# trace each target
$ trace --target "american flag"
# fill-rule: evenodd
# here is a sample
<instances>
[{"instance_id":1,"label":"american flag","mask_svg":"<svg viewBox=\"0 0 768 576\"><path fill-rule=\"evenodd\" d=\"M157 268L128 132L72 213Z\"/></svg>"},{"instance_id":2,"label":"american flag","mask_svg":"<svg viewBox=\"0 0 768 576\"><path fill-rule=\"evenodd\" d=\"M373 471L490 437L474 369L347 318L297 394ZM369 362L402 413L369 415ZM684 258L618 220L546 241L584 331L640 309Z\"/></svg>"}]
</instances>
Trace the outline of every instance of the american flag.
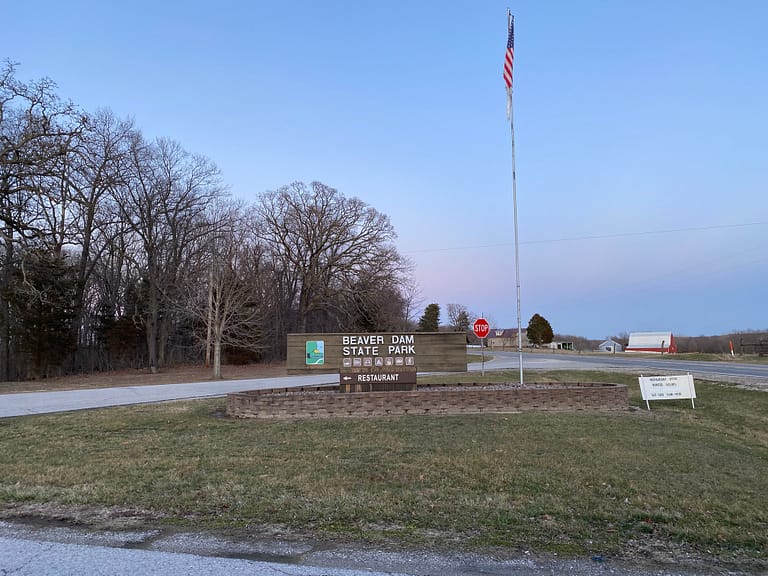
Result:
<instances>
[{"instance_id":1,"label":"american flag","mask_svg":"<svg viewBox=\"0 0 768 576\"><path fill-rule=\"evenodd\" d=\"M504 71L503 75L507 90L511 90L513 81L513 71L514 49L514 16L510 15L509 18L509 25L507 46L504 63Z\"/></svg>"},{"instance_id":2,"label":"american flag","mask_svg":"<svg viewBox=\"0 0 768 576\"><path fill-rule=\"evenodd\" d=\"M505 54L503 75L506 87L507 95L507 118L509 119L511 114L512 98L513 71L514 51L514 16L508 12L508 37L506 53Z\"/></svg>"}]
</instances>

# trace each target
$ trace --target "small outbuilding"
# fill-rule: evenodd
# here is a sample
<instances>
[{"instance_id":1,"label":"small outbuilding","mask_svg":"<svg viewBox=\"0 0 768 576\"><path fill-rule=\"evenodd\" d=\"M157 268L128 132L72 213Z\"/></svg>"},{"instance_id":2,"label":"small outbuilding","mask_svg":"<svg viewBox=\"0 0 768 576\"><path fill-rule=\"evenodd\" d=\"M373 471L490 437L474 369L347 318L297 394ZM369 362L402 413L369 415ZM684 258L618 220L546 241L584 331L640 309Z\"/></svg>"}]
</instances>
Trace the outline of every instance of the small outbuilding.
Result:
<instances>
[{"instance_id":1,"label":"small outbuilding","mask_svg":"<svg viewBox=\"0 0 768 576\"><path fill-rule=\"evenodd\" d=\"M623 352L624 348L621 343L616 342L612 339L608 339L600 344L597 349L603 352L608 352L612 353L617 352Z\"/></svg>"},{"instance_id":2,"label":"small outbuilding","mask_svg":"<svg viewBox=\"0 0 768 576\"><path fill-rule=\"evenodd\" d=\"M574 350L574 346L573 342L554 341L546 345L549 349L556 350L570 350L570 351Z\"/></svg>"},{"instance_id":3,"label":"small outbuilding","mask_svg":"<svg viewBox=\"0 0 768 576\"><path fill-rule=\"evenodd\" d=\"M630 333L628 345L625 350L627 352L645 352L668 353L677 353L677 348L676 343L672 332L635 332Z\"/></svg>"}]
</instances>

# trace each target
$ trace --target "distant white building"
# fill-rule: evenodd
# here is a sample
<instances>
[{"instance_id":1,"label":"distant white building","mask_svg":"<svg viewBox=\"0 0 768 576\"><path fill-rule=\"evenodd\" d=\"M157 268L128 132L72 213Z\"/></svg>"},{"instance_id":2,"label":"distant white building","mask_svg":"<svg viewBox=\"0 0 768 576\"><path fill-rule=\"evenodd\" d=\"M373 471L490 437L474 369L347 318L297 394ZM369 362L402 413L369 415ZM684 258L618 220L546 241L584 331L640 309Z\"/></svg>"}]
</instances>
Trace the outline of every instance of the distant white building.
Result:
<instances>
[{"instance_id":1,"label":"distant white building","mask_svg":"<svg viewBox=\"0 0 768 576\"><path fill-rule=\"evenodd\" d=\"M608 339L600 344L597 349L604 352L621 352L625 349L621 344L617 342L612 339Z\"/></svg>"},{"instance_id":2,"label":"distant white building","mask_svg":"<svg viewBox=\"0 0 768 576\"><path fill-rule=\"evenodd\" d=\"M672 332L635 332L630 334L626 352L647 352L670 353L677 353L677 348L676 343Z\"/></svg>"},{"instance_id":3,"label":"distant white building","mask_svg":"<svg viewBox=\"0 0 768 576\"><path fill-rule=\"evenodd\" d=\"M573 342L554 341L546 345L549 349L558 350L574 350L574 346Z\"/></svg>"}]
</instances>

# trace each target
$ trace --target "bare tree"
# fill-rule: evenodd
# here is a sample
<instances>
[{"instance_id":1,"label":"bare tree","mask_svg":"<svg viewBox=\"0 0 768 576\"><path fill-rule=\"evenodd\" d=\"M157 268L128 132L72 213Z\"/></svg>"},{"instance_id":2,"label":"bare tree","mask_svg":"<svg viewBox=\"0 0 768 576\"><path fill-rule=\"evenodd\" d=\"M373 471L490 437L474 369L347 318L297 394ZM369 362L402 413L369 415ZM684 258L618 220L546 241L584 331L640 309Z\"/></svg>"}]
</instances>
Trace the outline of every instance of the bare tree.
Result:
<instances>
[{"instance_id":1,"label":"bare tree","mask_svg":"<svg viewBox=\"0 0 768 576\"><path fill-rule=\"evenodd\" d=\"M454 331L463 332L467 332L471 323L473 318L475 315L468 310L467 307L461 304L453 303L449 303L446 308L449 324Z\"/></svg>"},{"instance_id":2,"label":"bare tree","mask_svg":"<svg viewBox=\"0 0 768 576\"><path fill-rule=\"evenodd\" d=\"M340 287L350 286L368 270L376 268L394 258L390 242L394 240L395 234L388 218L357 198L346 198L336 190L315 181L309 187L297 181L289 186L263 194L256 208L260 224L259 237L267 245L278 268L279 281L284 293L283 302L296 310L295 328L302 332L322 328Z\"/></svg>"},{"instance_id":3,"label":"bare tree","mask_svg":"<svg viewBox=\"0 0 768 576\"><path fill-rule=\"evenodd\" d=\"M0 243L2 247L0 265L0 377L8 379L14 376L12 366L12 316L7 296L10 292L14 266L18 263L16 245L48 235L40 202L55 184L57 173L57 160L66 155L69 143L82 127L80 117L72 104L61 102L54 92L54 84L47 79L27 84L15 79L15 65L6 61L0 69Z\"/></svg>"},{"instance_id":4,"label":"bare tree","mask_svg":"<svg viewBox=\"0 0 768 576\"><path fill-rule=\"evenodd\" d=\"M206 267L198 270L199 278L184 285L185 294L178 302L193 320L195 325L201 327L197 332L198 339L205 344L205 354L206 366L212 366L214 378L221 378L222 352L224 346L255 351L263 348L264 327L269 310L269 280L265 277L268 269L263 248L252 234L241 205L232 203L218 205L211 215L212 220L216 222L216 229L207 239L207 248L205 253Z\"/></svg>"},{"instance_id":5,"label":"bare tree","mask_svg":"<svg viewBox=\"0 0 768 576\"><path fill-rule=\"evenodd\" d=\"M401 279L400 286L400 291L403 298L403 303L404 307L403 312L403 325L399 328L402 330L413 330L417 324L417 317L424 304L424 298L421 289L411 273Z\"/></svg>"},{"instance_id":6,"label":"bare tree","mask_svg":"<svg viewBox=\"0 0 768 576\"><path fill-rule=\"evenodd\" d=\"M412 264L408 259L402 258L393 248L386 257L382 257L371 266L357 271L353 277L347 278L347 283L339 287L338 292L339 311L338 316L342 321L340 328L349 331L371 332L405 330L408 322L406 293L402 289L403 278L410 276L412 272Z\"/></svg>"},{"instance_id":7,"label":"bare tree","mask_svg":"<svg viewBox=\"0 0 768 576\"><path fill-rule=\"evenodd\" d=\"M90 278L99 259L111 240L108 235L124 233L124 227L115 226L117 212L114 198L117 190L125 185L124 176L133 127L131 121L117 121L109 111L102 111L83 119L83 129L67 138L66 153L55 159L56 171L40 179L38 204L47 234L41 236L53 254L60 257L65 247L70 250L76 269L76 286L73 321L71 325L73 340L80 342L85 321L86 295L88 291Z\"/></svg>"},{"instance_id":8,"label":"bare tree","mask_svg":"<svg viewBox=\"0 0 768 576\"><path fill-rule=\"evenodd\" d=\"M205 158L188 154L175 141L159 140L154 144L148 144L137 133L132 139L130 151L131 181L121 192L120 203L121 215L141 241L142 252L136 255L138 264L143 270L146 309L143 314L146 335L149 369L154 372L166 362L165 354L171 327L177 317L173 304L178 297L178 288L191 269L201 266L207 238L212 226L207 211L214 201L224 193L217 168Z\"/></svg>"}]
</instances>

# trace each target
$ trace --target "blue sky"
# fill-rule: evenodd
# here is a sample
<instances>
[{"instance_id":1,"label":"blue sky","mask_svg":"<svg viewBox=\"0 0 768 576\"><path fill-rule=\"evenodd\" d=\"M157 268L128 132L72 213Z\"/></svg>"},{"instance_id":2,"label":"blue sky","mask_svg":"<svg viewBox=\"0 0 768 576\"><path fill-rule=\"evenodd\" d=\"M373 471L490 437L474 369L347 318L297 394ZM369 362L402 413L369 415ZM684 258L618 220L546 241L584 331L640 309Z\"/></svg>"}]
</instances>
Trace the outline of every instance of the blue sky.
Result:
<instances>
[{"instance_id":1,"label":"blue sky","mask_svg":"<svg viewBox=\"0 0 768 576\"><path fill-rule=\"evenodd\" d=\"M216 162L232 194L247 200L293 181L319 181L362 199L390 217L398 233L398 249L413 260L423 305L459 303L487 316L496 327L516 327L511 150L502 72L508 6L516 16L514 115L519 222L522 325L536 312L548 319L556 332L598 338L630 331L667 330L689 336L768 328L768 198L768 3L763 1L652 0L375 2L355 1L256 1L0 2L4 22L0 56L19 63L18 76L26 81L46 76L57 82L59 94L89 111L109 107L119 116L132 116L145 135L169 137Z\"/></svg>"}]
</instances>

